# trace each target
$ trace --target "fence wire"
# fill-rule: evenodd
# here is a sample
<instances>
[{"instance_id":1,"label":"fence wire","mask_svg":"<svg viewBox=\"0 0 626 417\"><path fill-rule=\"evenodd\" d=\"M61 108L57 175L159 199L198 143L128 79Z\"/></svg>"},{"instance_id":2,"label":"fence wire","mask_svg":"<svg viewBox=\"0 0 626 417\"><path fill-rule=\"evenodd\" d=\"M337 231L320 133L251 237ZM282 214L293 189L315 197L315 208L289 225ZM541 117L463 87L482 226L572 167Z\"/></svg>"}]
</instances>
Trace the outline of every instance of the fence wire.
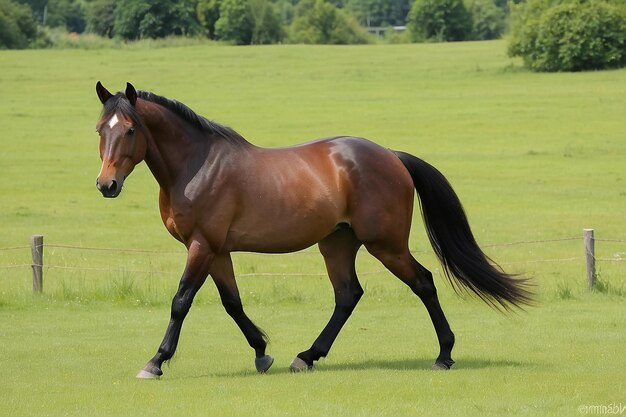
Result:
<instances>
[{"instance_id":1,"label":"fence wire","mask_svg":"<svg viewBox=\"0 0 626 417\"><path fill-rule=\"evenodd\" d=\"M29 249L32 247L30 246L13 246L15 247L10 247L0 248L0 252L5 251L21 250L25 249Z\"/></svg>"},{"instance_id":2,"label":"fence wire","mask_svg":"<svg viewBox=\"0 0 626 417\"><path fill-rule=\"evenodd\" d=\"M178 271L149 270L106 267L93 267L50 265L36 265L32 264L18 264L0 265L0 269L4 270L21 268L42 267L46 269L111 272L120 271L134 273L165 275L178 274ZM65 249L81 251L96 251L124 253L169 254L184 254L185 250L160 250L125 248L97 247L51 243L37 246L39 247ZM578 235L568 237L510 242L493 243L480 245L484 248L506 247L520 245L533 245L558 242L582 240ZM541 259L534 259L522 261L503 262L499 265L518 265L542 263L561 263L586 260L584 256L574 256L576 257ZM301 273L279 272L257 272L253 273L240 273L236 276L243 277L268 276L297 277L326 276L326 273ZM248 255L279 255L284 256L313 255L319 255L319 251L311 250L304 250L291 253L281 254L246 253ZM608 262L620 262L626 260L626 257L617 257L611 258L601 257L594 257L595 261ZM0 252L31 249L30 245L0 248ZM616 239L595 238L595 242L626 243L626 240ZM373 275L388 272L384 269L360 272L359 275ZM429 252L425 250L412 250L411 254L422 254Z\"/></svg>"}]
</instances>

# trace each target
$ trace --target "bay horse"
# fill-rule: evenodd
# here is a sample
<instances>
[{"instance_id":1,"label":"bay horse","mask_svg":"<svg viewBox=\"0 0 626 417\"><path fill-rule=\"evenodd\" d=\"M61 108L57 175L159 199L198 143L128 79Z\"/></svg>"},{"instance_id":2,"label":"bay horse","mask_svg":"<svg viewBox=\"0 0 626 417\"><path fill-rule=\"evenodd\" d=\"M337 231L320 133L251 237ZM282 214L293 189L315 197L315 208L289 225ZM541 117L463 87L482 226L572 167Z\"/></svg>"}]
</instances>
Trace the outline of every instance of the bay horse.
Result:
<instances>
[{"instance_id":1,"label":"bay horse","mask_svg":"<svg viewBox=\"0 0 626 417\"><path fill-rule=\"evenodd\" d=\"M309 349L298 354L289 367L294 372L312 369L315 361L325 356L363 294L355 268L355 256L362 245L422 300L433 323L440 348L432 369L447 370L454 364L451 354L455 339L439 302L432 274L414 259L408 247L415 191L418 195L429 240L454 288L470 290L490 305L507 309L529 303L532 299L526 280L505 273L482 252L474 238L461 203L446 178L434 167L412 155L382 147L366 139L346 136L325 138L294 146L270 149L253 145L232 129L202 117L180 102L145 91L138 91L128 82L125 91L112 94L99 81L95 89L104 109L97 124L102 165L95 185L105 198L119 196L128 175L144 160L160 187L159 204L162 221L171 235L185 245L188 251L186 265L171 305L171 315L164 338L155 355L138 374L137 378L156 378L162 376L162 363L172 358L177 346L182 325L196 294L210 274L215 283L225 310L234 320L255 352L255 368L260 373L266 372L275 361L266 353L267 337L244 312L231 261L231 252L287 253L318 245L334 290L335 308L328 323Z\"/></svg>"}]
</instances>

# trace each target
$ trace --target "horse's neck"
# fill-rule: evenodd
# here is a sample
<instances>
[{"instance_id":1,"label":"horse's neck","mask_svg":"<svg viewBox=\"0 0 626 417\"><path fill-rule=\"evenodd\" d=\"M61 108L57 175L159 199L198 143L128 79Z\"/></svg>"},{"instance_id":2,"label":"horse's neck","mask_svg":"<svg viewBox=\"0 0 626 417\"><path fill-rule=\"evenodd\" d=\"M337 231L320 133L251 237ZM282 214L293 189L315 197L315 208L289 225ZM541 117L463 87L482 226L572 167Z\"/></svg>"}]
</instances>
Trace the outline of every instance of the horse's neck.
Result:
<instances>
[{"instance_id":1,"label":"horse's neck","mask_svg":"<svg viewBox=\"0 0 626 417\"><path fill-rule=\"evenodd\" d=\"M149 132L145 161L154 176L163 190L169 193L173 187L190 179L185 177L191 172L195 174L197 170L209 160L213 163L220 163L224 157L245 149L255 147L244 140L232 143L225 139L207 132L202 132L187 123L157 104L142 100L138 102L137 109Z\"/></svg>"},{"instance_id":2,"label":"horse's neck","mask_svg":"<svg viewBox=\"0 0 626 417\"><path fill-rule=\"evenodd\" d=\"M167 129L161 129L155 125L148 125L151 135L148 143L145 162L162 189L168 190L177 183L180 176L184 171L186 163L192 156L200 156L199 154L207 151L194 144L188 136L181 132L177 132L173 134Z\"/></svg>"},{"instance_id":3,"label":"horse's neck","mask_svg":"<svg viewBox=\"0 0 626 417\"><path fill-rule=\"evenodd\" d=\"M151 134L148 145L145 161L163 191L169 194L173 187L189 180L190 173L196 173L209 160L211 165L220 163L226 155L237 152L238 148L222 138L214 137L207 133L198 132L196 129L171 125L161 125L147 121L147 126Z\"/></svg>"}]
</instances>

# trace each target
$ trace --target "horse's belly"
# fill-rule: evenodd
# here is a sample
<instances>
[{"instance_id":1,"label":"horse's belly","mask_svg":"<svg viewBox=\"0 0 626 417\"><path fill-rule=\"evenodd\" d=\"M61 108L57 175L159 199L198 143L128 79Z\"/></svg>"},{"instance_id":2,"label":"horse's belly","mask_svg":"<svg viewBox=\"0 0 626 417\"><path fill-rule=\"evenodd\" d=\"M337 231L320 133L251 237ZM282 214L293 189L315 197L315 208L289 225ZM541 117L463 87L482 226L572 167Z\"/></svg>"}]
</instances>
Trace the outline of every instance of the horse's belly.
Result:
<instances>
[{"instance_id":1,"label":"horse's belly","mask_svg":"<svg viewBox=\"0 0 626 417\"><path fill-rule=\"evenodd\" d=\"M249 218L248 221L234 223L229 231L225 248L230 251L244 251L274 253L283 253L297 251L312 246L329 234L341 223L345 223L347 219L343 219L333 210L304 210L300 208L288 213L276 213L264 216L260 215Z\"/></svg>"}]
</instances>

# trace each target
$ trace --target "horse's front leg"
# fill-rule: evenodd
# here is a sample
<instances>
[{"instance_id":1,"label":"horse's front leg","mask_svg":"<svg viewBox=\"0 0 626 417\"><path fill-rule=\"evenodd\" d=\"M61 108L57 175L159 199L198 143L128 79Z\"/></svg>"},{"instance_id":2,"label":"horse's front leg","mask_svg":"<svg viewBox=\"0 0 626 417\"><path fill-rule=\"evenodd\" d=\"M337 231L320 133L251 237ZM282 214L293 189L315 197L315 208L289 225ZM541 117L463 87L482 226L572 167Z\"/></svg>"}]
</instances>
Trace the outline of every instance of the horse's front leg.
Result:
<instances>
[{"instance_id":1,"label":"horse's front leg","mask_svg":"<svg viewBox=\"0 0 626 417\"><path fill-rule=\"evenodd\" d=\"M162 342L156 354L137 375L137 378L158 378L163 374L161 367L162 363L172 358L175 352L178 342L183 322L192 304L194 297L205 281L208 275L214 255L206 244L195 241L189 246L186 266L177 291L172 301L171 310L171 317Z\"/></svg>"},{"instance_id":2,"label":"horse's front leg","mask_svg":"<svg viewBox=\"0 0 626 417\"><path fill-rule=\"evenodd\" d=\"M227 313L231 316L242 332L249 344L255 351L256 358L255 365L258 372L264 373L272 366L274 359L270 356L265 354L267 343L267 337L248 317L244 311L242 304L233 269L231 258L229 254L225 254L216 257L213 262L211 268L210 273L217 287L224 307Z\"/></svg>"}]
</instances>

